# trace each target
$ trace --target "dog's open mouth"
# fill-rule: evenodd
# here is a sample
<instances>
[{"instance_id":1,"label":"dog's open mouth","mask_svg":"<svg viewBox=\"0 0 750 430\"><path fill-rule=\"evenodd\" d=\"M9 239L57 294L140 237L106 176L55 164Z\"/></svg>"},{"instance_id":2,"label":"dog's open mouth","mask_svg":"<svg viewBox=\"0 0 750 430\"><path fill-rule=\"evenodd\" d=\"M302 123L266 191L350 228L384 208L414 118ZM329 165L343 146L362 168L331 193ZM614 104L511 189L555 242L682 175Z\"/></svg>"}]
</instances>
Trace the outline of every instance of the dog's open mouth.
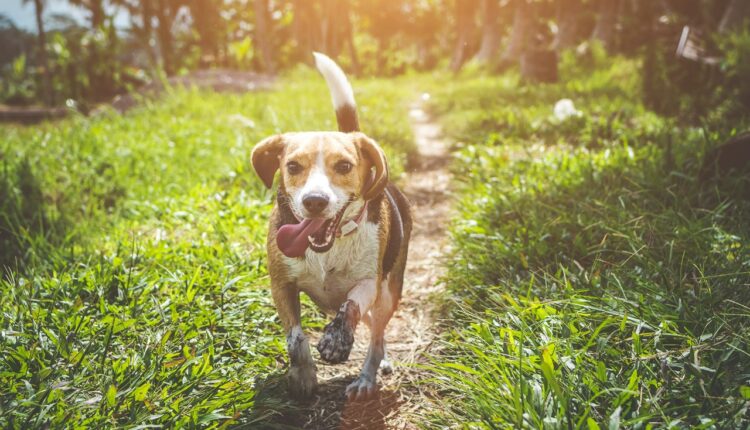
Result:
<instances>
[{"instance_id":1,"label":"dog's open mouth","mask_svg":"<svg viewBox=\"0 0 750 430\"><path fill-rule=\"evenodd\" d=\"M326 252L333 246L340 223L348 206L348 203L332 218L327 219L311 218L307 218L303 220L298 224L288 224L279 228L276 239L278 246L282 253L288 257L294 258L303 256L307 248L319 253Z\"/></svg>"},{"instance_id":2,"label":"dog's open mouth","mask_svg":"<svg viewBox=\"0 0 750 430\"><path fill-rule=\"evenodd\" d=\"M337 213L335 217L330 219L325 220L318 230L309 235L307 239L312 250L319 253L328 251L332 246L335 240L337 231L347 205Z\"/></svg>"}]
</instances>

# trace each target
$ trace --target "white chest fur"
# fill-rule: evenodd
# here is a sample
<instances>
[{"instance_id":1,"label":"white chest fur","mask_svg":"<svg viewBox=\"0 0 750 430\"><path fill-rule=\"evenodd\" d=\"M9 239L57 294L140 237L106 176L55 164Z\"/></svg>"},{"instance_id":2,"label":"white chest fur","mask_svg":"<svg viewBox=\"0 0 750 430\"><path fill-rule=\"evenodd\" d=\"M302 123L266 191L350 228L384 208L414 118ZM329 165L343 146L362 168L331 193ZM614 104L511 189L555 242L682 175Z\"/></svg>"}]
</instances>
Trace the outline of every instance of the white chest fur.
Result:
<instances>
[{"instance_id":1,"label":"white chest fur","mask_svg":"<svg viewBox=\"0 0 750 430\"><path fill-rule=\"evenodd\" d=\"M364 222L358 226L356 231L350 235L337 238L332 248L327 253L316 253L308 248L304 258L288 258L284 257L290 273L300 289L309 295L317 305L327 312L335 312L346 299L348 293L358 281L365 279L375 279L377 275L379 253L378 224Z\"/></svg>"}]
</instances>

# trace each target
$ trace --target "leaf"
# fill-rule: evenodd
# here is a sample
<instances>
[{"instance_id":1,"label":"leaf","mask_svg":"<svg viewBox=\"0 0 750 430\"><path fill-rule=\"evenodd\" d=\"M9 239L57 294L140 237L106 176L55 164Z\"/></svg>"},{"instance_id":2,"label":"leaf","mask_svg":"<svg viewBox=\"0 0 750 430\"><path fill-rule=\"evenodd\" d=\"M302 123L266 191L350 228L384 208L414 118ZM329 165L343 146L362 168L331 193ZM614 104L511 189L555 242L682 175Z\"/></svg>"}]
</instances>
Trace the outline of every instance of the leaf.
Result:
<instances>
[{"instance_id":1,"label":"leaf","mask_svg":"<svg viewBox=\"0 0 750 430\"><path fill-rule=\"evenodd\" d=\"M116 399L117 390L114 384L110 385L107 391L106 396L107 403L110 407L114 407Z\"/></svg>"},{"instance_id":2,"label":"leaf","mask_svg":"<svg viewBox=\"0 0 750 430\"><path fill-rule=\"evenodd\" d=\"M742 385L739 390L743 398L746 399L750 400L750 386L744 385Z\"/></svg>"},{"instance_id":3,"label":"leaf","mask_svg":"<svg viewBox=\"0 0 750 430\"><path fill-rule=\"evenodd\" d=\"M610 416L608 429L611 430L619 430L621 418L620 417L622 409L622 408L618 406L615 410Z\"/></svg>"},{"instance_id":4,"label":"leaf","mask_svg":"<svg viewBox=\"0 0 750 430\"><path fill-rule=\"evenodd\" d=\"M551 356L550 349L549 347L542 350L542 357L541 368L543 375L555 393L559 397L557 398L562 398L562 391L558 383L554 369L554 364Z\"/></svg>"},{"instance_id":5,"label":"leaf","mask_svg":"<svg viewBox=\"0 0 750 430\"><path fill-rule=\"evenodd\" d=\"M587 425L589 430L600 430L600 428L596 421L594 420L590 417L588 417L587 420Z\"/></svg>"},{"instance_id":6,"label":"leaf","mask_svg":"<svg viewBox=\"0 0 750 430\"><path fill-rule=\"evenodd\" d=\"M151 384L150 382L146 382L137 388L133 393L134 399L137 401L143 401L146 397Z\"/></svg>"},{"instance_id":7,"label":"leaf","mask_svg":"<svg viewBox=\"0 0 750 430\"><path fill-rule=\"evenodd\" d=\"M605 364L601 361L596 361L596 375L600 382L606 382L608 378L607 377L607 369Z\"/></svg>"},{"instance_id":8,"label":"leaf","mask_svg":"<svg viewBox=\"0 0 750 430\"><path fill-rule=\"evenodd\" d=\"M523 268L526 269L530 268L529 267L527 259L523 252L520 252L519 255L520 260Z\"/></svg>"},{"instance_id":9,"label":"leaf","mask_svg":"<svg viewBox=\"0 0 750 430\"><path fill-rule=\"evenodd\" d=\"M241 41L230 44L230 49L233 53L236 61L240 63L247 58L249 52L252 47L252 39L248 36Z\"/></svg>"}]
</instances>

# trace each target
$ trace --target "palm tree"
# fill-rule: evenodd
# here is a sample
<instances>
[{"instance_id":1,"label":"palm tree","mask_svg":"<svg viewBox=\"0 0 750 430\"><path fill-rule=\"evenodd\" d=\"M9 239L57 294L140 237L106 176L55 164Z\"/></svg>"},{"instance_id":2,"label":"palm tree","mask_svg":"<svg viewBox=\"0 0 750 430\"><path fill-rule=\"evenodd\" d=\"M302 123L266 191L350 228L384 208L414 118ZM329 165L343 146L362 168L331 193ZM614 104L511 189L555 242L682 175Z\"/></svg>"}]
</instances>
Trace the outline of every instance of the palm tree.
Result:
<instances>
[{"instance_id":1,"label":"palm tree","mask_svg":"<svg viewBox=\"0 0 750 430\"><path fill-rule=\"evenodd\" d=\"M90 19L91 28L94 30L100 29L103 25L106 17L103 0L69 0L69 3L87 10L91 14L89 19Z\"/></svg>"},{"instance_id":2,"label":"palm tree","mask_svg":"<svg viewBox=\"0 0 750 430\"><path fill-rule=\"evenodd\" d=\"M38 55L39 55L38 60L42 68L42 89L44 102L47 104L52 104L51 93L51 82L49 72L48 58L46 48L46 35L44 27L43 15L45 4L45 0L33 0L35 8L37 31ZM22 0L23 5L31 1L29 0Z\"/></svg>"}]
</instances>

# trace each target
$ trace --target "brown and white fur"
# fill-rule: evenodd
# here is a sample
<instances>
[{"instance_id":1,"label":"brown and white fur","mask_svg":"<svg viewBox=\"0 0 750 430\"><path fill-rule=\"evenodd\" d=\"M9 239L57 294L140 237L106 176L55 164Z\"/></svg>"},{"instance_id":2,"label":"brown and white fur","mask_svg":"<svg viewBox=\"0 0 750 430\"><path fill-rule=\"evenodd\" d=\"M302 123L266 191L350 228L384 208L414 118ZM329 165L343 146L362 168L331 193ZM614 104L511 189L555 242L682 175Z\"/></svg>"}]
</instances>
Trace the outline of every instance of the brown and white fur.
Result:
<instances>
[{"instance_id":1,"label":"brown and white fur","mask_svg":"<svg viewBox=\"0 0 750 430\"><path fill-rule=\"evenodd\" d=\"M311 396L317 384L316 369L307 339L300 324L300 292L305 292L323 311L336 315L327 326L317 348L323 360L333 363L346 361L352 348L354 332L358 323L363 320L370 328L371 336L368 353L359 377L346 388L346 395L350 400L368 399L377 392L376 374L379 367L389 373L390 365L386 359L384 331L400 300L412 221L410 209L406 198L388 179L388 167L384 152L376 142L359 131L355 102L351 86L341 69L329 57L315 53L316 64L331 91L340 131L287 133L266 138L255 147L252 154L252 165L267 187L271 188L276 171L280 170L277 200L270 219L267 250L273 300L287 335L287 346L290 362L288 374L289 390L294 397L305 398ZM340 219L340 225L362 213L363 219L351 234L333 238L332 245L317 246L314 237L302 257L286 257L277 244L277 234L282 226L313 218ZM367 201L366 213L361 211Z\"/></svg>"}]
</instances>

